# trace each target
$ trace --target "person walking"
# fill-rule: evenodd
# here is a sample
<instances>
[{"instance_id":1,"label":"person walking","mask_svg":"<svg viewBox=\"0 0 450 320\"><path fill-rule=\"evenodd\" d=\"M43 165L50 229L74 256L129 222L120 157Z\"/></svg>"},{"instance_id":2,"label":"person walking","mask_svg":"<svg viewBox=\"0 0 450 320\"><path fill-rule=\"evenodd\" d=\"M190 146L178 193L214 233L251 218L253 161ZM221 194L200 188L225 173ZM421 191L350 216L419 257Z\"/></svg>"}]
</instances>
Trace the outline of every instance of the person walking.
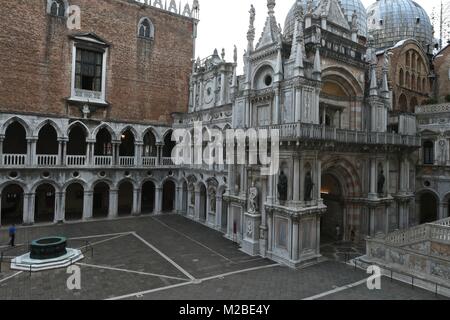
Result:
<instances>
[{"instance_id":1,"label":"person walking","mask_svg":"<svg viewBox=\"0 0 450 320\"><path fill-rule=\"evenodd\" d=\"M15 247L15 243L16 229L15 225L13 224L9 229L10 245L11 247Z\"/></svg>"}]
</instances>

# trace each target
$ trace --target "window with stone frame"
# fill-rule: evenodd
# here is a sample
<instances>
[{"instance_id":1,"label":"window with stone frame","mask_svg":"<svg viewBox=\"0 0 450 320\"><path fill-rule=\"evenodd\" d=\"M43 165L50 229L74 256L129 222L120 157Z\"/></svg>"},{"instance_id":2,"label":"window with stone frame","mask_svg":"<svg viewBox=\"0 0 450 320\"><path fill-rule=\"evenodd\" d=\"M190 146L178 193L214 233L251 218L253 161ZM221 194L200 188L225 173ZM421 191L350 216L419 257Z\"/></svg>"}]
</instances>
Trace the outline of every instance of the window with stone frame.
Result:
<instances>
[{"instance_id":1,"label":"window with stone frame","mask_svg":"<svg viewBox=\"0 0 450 320\"><path fill-rule=\"evenodd\" d=\"M53 16L58 17L65 17L66 13L66 4L64 0L50 0L52 1L48 1L48 13Z\"/></svg>"},{"instance_id":2,"label":"window with stone frame","mask_svg":"<svg viewBox=\"0 0 450 320\"><path fill-rule=\"evenodd\" d=\"M423 161L425 165L433 165L434 163L434 145L433 141L427 140L429 141L425 141L423 145Z\"/></svg>"},{"instance_id":3,"label":"window with stone frame","mask_svg":"<svg viewBox=\"0 0 450 320\"><path fill-rule=\"evenodd\" d=\"M153 40L154 38L154 28L153 24L149 18L142 18L139 23L138 28L138 35L139 37L144 39Z\"/></svg>"},{"instance_id":4,"label":"window with stone frame","mask_svg":"<svg viewBox=\"0 0 450 320\"><path fill-rule=\"evenodd\" d=\"M99 52L80 48L77 48L76 53L75 80L75 88L78 89L98 92L102 91L103 62L103 52Z\"/></svg>"}]
</instances>

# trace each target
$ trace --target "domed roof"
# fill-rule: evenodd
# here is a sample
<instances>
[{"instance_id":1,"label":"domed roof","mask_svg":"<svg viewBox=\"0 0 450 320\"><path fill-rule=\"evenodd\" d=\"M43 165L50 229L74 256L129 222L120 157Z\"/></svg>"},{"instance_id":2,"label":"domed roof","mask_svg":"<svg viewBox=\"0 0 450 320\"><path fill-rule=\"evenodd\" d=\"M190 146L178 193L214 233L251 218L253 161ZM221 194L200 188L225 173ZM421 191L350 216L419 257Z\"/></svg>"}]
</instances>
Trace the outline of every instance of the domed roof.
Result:
<instances>
[{"instance_id":1,"label":"domed roof","mask_svg":"<svg viewBox=\"0 0 450 320\"><path fill-rule=\"evenodd\" d=\"M355 10L357 14L358 30L359 28L358 34L362 36L367 37L367 16L366 11L364 6L360 0L340 0L341 6L343 10L344 15L346 15L349 22L351 23L352 16ZM289 38L293 36L295 25L295 2L287 16L285 21L284 32L285 37ZM296 0L303 5L304 12L306 12L307 0ZM313 9L317 8L321 0L313 0Z\"/></svg>"},{"instance_id":2,"label":"domed roof","mask_svg":"<svg viewBox=\"0 0 450 320\"><path fill-rule=\"evenodd\" d=\"M400 41L410 38L413 38L423 45L423 47L426 51L427 45L433 45L433 28L428 15L422 7L415 2L410 0L378 0L367 9L368 17L367 21L369 33L373 38L375 48L382 49L392 47Z\"/></svg>"}]
</instances>

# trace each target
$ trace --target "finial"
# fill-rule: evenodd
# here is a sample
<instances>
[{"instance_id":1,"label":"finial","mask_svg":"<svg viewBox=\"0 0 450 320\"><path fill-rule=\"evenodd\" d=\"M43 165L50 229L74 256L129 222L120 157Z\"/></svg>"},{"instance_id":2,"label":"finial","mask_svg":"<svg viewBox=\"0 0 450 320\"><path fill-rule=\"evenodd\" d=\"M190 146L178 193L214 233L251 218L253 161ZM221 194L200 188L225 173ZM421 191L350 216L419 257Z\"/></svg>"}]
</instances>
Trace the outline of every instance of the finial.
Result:
<instances>
[{"instance_id":1,"label":"finial","mask_svg":"<svg viewBox=\"0 0 450 320\"><path fill-rule=\"evenodd\" d=\"M222 50L221 56L222 60L225 60L225 50L223 47Z\"/></svg>"},{"instance_id":2,"label":"finial","mask_svg":"<svg viewBox=\"0 0 450 320\"><path fill-rule=\"evenodd\" d=\"M267 6L269 10L269 15L274 15L274 9L276 5L276 1L274 0L267 0Z\"/></svg>"}]
</instances>

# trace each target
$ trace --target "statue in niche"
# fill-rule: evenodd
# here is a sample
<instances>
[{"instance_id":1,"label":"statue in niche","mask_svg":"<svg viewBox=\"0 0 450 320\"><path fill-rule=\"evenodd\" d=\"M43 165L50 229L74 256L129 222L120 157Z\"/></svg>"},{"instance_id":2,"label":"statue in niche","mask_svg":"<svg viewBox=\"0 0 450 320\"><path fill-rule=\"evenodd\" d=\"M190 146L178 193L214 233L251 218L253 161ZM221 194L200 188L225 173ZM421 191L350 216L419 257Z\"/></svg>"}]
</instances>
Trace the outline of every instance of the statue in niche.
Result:
<instances>
[{"instance_id":1,"label":"statue in niche","mask_svg":"<svg viewBox=\"0 0 450 320\"><path fill-rule=\"evenodd\" d=\"M312 0L308 0L307 7L307 12L308 14L312 14L313 12L313 2Z\"/></svg>"},{"instance_id":2,"label":"statue in niche","mask_svg":"<svg viewBox=\"0 0 450 320\"><path fill-rule=\"evenodd\" d=\"M285 175L283 171L282 170L279 176L278 186L279 200L283 201L287 201L287 195L288 179L286 175Z\"/></svg>"},{"instance_id":3,"label":"statue in niche","mask_svg":"<svg viewBox=\"0 0 450 320\"><path fill-rule=\"evenodd\" d=\"M382 169L379 174L378 179L377 193L380 195L384 194L384 188L386 180L385 175L384 177L384 172Z\"/></svg>"},{"instance_id":4,"label":"statue in niche","mask_svg":"<svg viewBox=\"0 0 450 320\"><path fill-rule=\"evenodd\" d=\"M253 185L249 190L249 196L248 209L248 213L249 213L253 214L257 212L258 208L258 189Z\"/></svg>"},{"instance_id":5,"label":"statue in niche","mask_svg":"<svg viewBox=\"0 0 450 320\"><path fill-rule=\"evenodd\" d=\"M311 172L309 172L306 174L305 181L305 201L312 201L312 193L314 185L311 174Z\"/></svg>"},{"instance_id":6,"label":"statue in niche","mask_svg":"<svg viewBox=\"0 0 450 320\"><path fill-rule=\"evenodd\" d=\"M353 30L356 30L358 28L357 25L357 12L355 9L352 15L352 24L351 26Z\"/></svg>"},{"instance_id":7,"label":"statue in niche","mask_svg":"<svg viewBox=\"0 0 450 320\"><path fill-rule=\"evenodd\" d=\"M210 212L216 212L216 193L213 189L210 193Z\"/></svg>"},{"instance_id":8,"label":"statue in niche","mask_svg":"<svg viewBox=\"0 0 450 320\"><path fill-rule=\"evenodd\" d=\"M445 165L446 163L446 153L447 155L446 141L445 139L441 139L439 142L440 154L440 161L441 165Z\"/></svg>"}]
</instances>

